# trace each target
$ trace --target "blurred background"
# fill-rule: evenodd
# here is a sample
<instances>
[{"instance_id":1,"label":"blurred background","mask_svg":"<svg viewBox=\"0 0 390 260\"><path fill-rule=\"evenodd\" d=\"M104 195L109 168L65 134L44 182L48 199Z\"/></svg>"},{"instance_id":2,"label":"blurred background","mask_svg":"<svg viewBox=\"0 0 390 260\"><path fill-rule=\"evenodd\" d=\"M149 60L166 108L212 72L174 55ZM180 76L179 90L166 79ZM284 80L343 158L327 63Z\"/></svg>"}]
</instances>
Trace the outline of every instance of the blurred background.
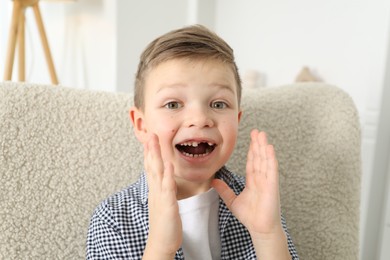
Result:
<instances>
[{"instance_id":1,"label":"blurred background","mask_svg":"<svg viewBox=\"0 0 390 260\"><path fill-rule=\"evenodd\" d=\"M337 86L345 90L353 99L359 112L362 130L362 158L363 164L361 222L361 259L390 259L390 166L390 1L386 0L239 0L145 0L141 1L123 0L100 0L48 1L41 0L40 6L48 40L60 84L70 87L115 92L130 92L133 88L134 77L140 54L147 44L156 37L170 30L197 23L205 25L216 32L229 43L235 52L237 63L244 81L244 86L272 87L293 83L304 68L317 80ZM51 83L32 10L26 9L26 81L38 83ZM13 0L0 0L0 72L4 71Z\"/></svg>"}]
</instances>

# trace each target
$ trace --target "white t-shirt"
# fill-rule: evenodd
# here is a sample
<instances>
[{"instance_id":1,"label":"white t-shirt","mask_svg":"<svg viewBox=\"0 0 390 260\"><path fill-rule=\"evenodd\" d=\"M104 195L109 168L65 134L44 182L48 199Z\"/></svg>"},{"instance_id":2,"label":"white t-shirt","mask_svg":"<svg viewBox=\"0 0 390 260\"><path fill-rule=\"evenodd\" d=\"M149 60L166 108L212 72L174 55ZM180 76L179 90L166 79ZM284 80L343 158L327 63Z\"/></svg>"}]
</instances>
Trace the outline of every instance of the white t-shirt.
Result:
<instances>
[{"instance_id":1,"label":"white t-shirt","mask_svg":"<svg viewBox=\"0 0 390 260\"><path fill-rule=\"evenodd\" d=\"M183 239L182 248L186 260L216 260L220 259L221 249L221 244L219 230L219 197L216 191L213 188L206 192L189 198L178 201L180 214L183 228Z\"/></svg>"}]
</instances>

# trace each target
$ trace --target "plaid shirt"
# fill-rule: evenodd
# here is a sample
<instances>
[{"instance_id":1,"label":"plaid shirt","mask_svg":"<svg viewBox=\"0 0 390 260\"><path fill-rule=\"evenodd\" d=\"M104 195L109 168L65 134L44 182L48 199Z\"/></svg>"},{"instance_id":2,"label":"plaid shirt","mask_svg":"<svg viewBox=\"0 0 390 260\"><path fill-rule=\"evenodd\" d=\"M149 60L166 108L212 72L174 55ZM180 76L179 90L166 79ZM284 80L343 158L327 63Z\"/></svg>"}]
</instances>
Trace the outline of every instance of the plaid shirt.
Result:
<instances>
[{"instance_id":1,"label":"plaid shirt","mask_svg":"<svg viewBox=\"0 0 390 260\"><path fill-rule=\"evenodd\" d=\"M127 188L109 198L97 207L92 217L88 233L87 244L87 259L142 259L142 258L148 235L148 191L146 177L143 173L138 181ZM230 259L256 259L255 250L248 231L232 214L228 209L224 202L220 199L219 214L219 226L221 242L221 260ZM237 195L244 189L245 181L244 177L235 175L224 168L223 168L217 172L216 177L224 180ZM299 259L290 236L287 231L286 224L282 216L282 224L287 236L288 242L288 248L293 260ZM184 259L183 250L180 248L176 253L175 259Z\"/></svg>"}]
</instances>

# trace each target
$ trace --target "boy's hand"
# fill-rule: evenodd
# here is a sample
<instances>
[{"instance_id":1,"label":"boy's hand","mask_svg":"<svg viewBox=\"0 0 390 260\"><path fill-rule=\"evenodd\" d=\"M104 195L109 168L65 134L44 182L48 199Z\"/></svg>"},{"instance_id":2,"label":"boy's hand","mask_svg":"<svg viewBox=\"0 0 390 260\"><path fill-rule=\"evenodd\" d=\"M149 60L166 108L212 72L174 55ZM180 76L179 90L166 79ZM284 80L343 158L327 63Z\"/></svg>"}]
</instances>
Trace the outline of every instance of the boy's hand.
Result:
<instances>
[{"instance_id":1,"label":"boy's hand","mask_svg":"<svg viewBox=\"0 0 390 260\"><path fill-rule=\"evenodd\" d=\"M258 257L264 253L270 252L271 259L284 259L287 247L287 241L281 223L281 218L279 192L279 180L277 162L273 146L267 143L266 133L256 130L251 131L251 141L247 159L246 172L246 187L238 196L230 189L226 183L221 180L215 179L212 184L233 214L248 230L252 238ZM278 258L274 253L274 249L278 250L283 253L282 258ZM260 259L268 259L268 257L263 257Z\"/></svg>"},{"instance_id":2,"label":"boy's hand","mask_svg":"<svg viewBox=\"0 0 390 260\"><path fill-rule=\"evenodd\" d=\"M176 195L176 184L173 175L173 165L170 163L163 163L158 138L154 133L149 140L144 145L144 162L149 190L148 198L149 214L149 234L144 254L144 259L172 259L182 243L182 227Z\"/></svg>"}]
</instances>

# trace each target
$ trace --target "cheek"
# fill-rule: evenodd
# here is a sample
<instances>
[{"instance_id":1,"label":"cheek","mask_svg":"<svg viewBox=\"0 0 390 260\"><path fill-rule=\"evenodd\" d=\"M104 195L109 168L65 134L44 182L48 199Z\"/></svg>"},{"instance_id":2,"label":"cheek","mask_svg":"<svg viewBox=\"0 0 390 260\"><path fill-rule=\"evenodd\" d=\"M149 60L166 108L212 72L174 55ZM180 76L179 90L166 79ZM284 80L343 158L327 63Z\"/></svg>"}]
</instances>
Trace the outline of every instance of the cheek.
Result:
<instances>
[{"instance_id":1,"label":"cheek","mask_svg":"<svg viewBox=\"0 0 390 260\"><path fill-rule=\"evenodd\" d=\"M162 145L171 147L172 143L173 140L177 132L177 129L174 128L165 122L159 122L157 127L157 123L155 128L154 126L154 133L158 135L160 142Z\"/></svg>"},{"instance_id":2,"label":"cheek","mask_svg":"<svg viewBox=\"0 0 390 260\"><path fill-rule=\"evenodd\" d=\"M227 120L220 123L222 123L221 126L223 130L225 137L226 138L230 140L234 140L237 138L238 132L238 122L231 119L232 120Z\"/></svg>"}]
</instances>

